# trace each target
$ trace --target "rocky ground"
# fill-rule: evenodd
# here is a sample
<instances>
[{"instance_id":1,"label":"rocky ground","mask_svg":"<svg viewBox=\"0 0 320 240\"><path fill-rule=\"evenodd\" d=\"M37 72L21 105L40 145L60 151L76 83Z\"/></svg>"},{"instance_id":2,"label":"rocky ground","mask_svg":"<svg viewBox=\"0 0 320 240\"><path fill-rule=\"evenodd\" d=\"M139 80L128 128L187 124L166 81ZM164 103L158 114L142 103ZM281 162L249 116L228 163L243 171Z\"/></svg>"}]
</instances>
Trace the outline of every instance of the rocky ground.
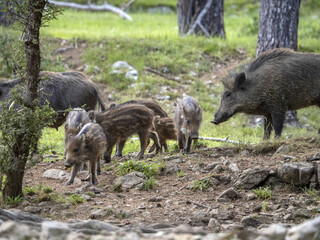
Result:
<instances>
[{"instance_id":1,"label":"rocky ground","mask_svg":"<svg viewBox=\"0 0 320 240\"><path fill-rule=\"evenodd\" d=\"M132 173L117 180L121 185L122 192L115 191L114 184L117 178L117 166L132 156L113 159L111 164L102 164L102 174L98 176L98 184L92 187L87 180L87 171L79 172L73 185L65 186L71 170L65 170L62 159L63 156L55 153L38 162L35 166L29 166L25 173L24 187L38 188L35 193L25 194L25 200L16 206L6 206L9 212L0 210L0 220L8 222L0 224L0 236L8 236L15 231L19 233L26 232L35 239L48 239L51 235L61 239L88 239L92 233L98 239L147 239L151 236L156 239L319 239L318 228L319 230L320 198L318 190L320 179L318 162L320 158L319 149L320 138L304 138L269 142L252 145L210 148L200 144L187 156L176 151L170 154L164 153L153 158L157 161L164 161L162 172L156 177L158 185L149 191L138 190L147 179L142 173ZM83 66L77 60L81 54L76 48L61 50L77 70L81 70ZM314 219L308 225L307 235L298 236L306 225L298 225L310 219ZM217 74L224 74L220 66L216 65ZM102 86L100 86L104 96L111 96ZM17 224L6 220L13 220L21 223ZM13 239L24 239L22 235ZM17 214L17 210L23 211Z\"/></svg>"}]
</instances>

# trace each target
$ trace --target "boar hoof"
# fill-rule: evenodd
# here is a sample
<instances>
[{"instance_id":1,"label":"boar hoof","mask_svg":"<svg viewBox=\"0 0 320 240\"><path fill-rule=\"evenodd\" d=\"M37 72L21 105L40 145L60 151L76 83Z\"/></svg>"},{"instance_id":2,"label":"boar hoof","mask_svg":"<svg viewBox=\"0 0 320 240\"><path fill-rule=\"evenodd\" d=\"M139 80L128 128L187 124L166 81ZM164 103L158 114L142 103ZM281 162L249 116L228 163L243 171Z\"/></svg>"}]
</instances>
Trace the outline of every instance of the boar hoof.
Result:
<instances>
[{"instance_id":1,"label":"boar hoof","mask_svg":"<svg viewBox=\"0 0 320 240\"><path fill-rule=\"evenodd\" d=\"M66 184L66 186L68 186L74 183L72 182L74 181L68 181Z\"/></svg>"},{"instance_id":2,"label":"boar hoof","mask_svg":"<svg viewBox=\"0 0 320 240\"><path fill-rule=\"evenodd\" d=\"M101 171L99 170L97 170L97 175L101 175Z\"/></svg>"}]
</instances>

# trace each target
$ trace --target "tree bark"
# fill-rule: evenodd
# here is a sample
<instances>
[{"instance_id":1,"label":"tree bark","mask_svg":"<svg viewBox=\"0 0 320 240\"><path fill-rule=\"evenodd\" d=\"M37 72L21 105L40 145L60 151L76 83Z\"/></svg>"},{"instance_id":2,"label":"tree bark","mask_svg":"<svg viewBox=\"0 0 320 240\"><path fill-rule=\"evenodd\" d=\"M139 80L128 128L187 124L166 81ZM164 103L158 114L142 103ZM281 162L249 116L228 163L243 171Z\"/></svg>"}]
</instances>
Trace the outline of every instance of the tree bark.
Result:
<instances>
[{"instance_id":1,"label":"tree bark","mask_svg":"<svg viewBox=\"0 0 320 240\"><path fill-rule=\"evenodd\" d=\"M261 0L260 5L260 11L259 30L257 43L256 56L260 53L267 50L277 48L289 48L297 51L297 38L299 18L299 9L301 0ZM287 111L286 116L285 123L297 127L302 127L297 117L297 111Z\"/></svg>"},{"instance_id":2,"label":"tree bark","mask_svg":"<svg viewBox=\"0 0 320 240\"><path fill-rule=\"evenodd\" d=\"M188 35L192 34L199 35L204 35L208 37L217 36L225 38L225 34L223 16L224 11L223 4L223 0L179 0L177 4L177 8L179 31L179 35Z\"/></svg>"},{"instance_id":3,"label":"tree bark","mask_svg":"<svg viewBox=\"0 0 320 240\"><path fill-rule=\"evenodd\" d=\"M28 1L28 10L26 15L23 36L26 58L26 82L27 86L26 89L25 102L28 107L33 108L34 101L37 97L38 84L39 80L40 60L39 33L42 21L42 13L47 2L47 0L39 0L35 1ZM3 193L3 197L16 197L22 194L22 185L26 161L28 160L29 153L32 143L32 133L26 132L22 132L16 138L17 140L14 146L14 153L11 159L10 158L12 168L6 175L6 181Z\"/></svg>"}]
</instances>

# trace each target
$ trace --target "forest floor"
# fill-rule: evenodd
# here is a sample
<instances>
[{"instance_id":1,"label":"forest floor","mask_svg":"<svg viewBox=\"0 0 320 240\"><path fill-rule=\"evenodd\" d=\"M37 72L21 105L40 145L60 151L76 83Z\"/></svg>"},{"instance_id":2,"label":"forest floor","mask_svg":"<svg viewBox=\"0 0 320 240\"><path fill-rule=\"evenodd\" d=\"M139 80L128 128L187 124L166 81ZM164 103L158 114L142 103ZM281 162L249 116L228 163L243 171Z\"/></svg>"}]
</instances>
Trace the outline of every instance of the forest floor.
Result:
<instances>
[{"instance_id":1,"label":"forest floor","mask_svg":"<svg viewBox=\"0 0 320 240\"><path fill-rule=\"evenodd\" d=\"M170 173L163 172L156 176L157 184L154 189L147 191L133 189L121 192L114 191L113 184L117 176L116 172L118 164L127 160L130 156L122 158L114 158L111 163L102 165L102 174L98 176L98 184L94 186L88 186L89 181L77 181L72 185L66 186L67 179L49 179L42 177L45 171L51 169L57 169L71 172L64 169L63 154L53 152L53 156L48 156L36 165L27 169L24 178L24 187L36 188L37 186L47 190L38 191L34 194L25 194L25 200L16 207L54 220L75 221L93 218L97 218L119 226L133 226L140 225L145 226L156 223L165 223L174 225L187 224L208 228L211 217L217 219L219 223L209 225L212 229L231 228L241 228L243 218L250 216L259 221L259 226L279 222L286 224L294 224L317 215L320 210L320 197L315 189L298 188L290 184L286 184L274 186L270 183L265 183L260 190L269 191L270 195L264 198L255 194L253 190L237 189L238 198L229 202L219 201L219 194L232 187L244 170L249 169L266 168L270 171L276 171L277 167L287 162L304 162L319 152L319 138L309 138L283 140L272 142L263 142L254 146L242 145L209 148L200 142L192 147L191 154L187 155L181 153L177 150L159 154L150 160L163 161L166 166L174 165L176 170ZM83 68L78 61L82 50L73 49L64 53L63 58L78 71ZM221 64L218 69L213 69L218 80L231 65L238 63L240 59L233 59ZM66 200L75 195L77 190L86 195L88 200L81 203L74 197L72 202ZM205 179L212 178L221 179L210 186L200 185L206 183ZM276 150L283 144L290 146L286 152L275 154ZM99 84L100 90L107 97L109 93L105 85ZM51 191L61 198L53 200ZM202 76L203 81L207 81L211 74ZM80 178L84 178L87 172L77 174ZM96 213L102 210L106 213L102 216ZM147 154L146 161L152 156ZM304 210L305 214L296 214ZM49 158L57 155L58 159ZM237 166L238 170L229 166Z\"/></svg>"}]
</instances>

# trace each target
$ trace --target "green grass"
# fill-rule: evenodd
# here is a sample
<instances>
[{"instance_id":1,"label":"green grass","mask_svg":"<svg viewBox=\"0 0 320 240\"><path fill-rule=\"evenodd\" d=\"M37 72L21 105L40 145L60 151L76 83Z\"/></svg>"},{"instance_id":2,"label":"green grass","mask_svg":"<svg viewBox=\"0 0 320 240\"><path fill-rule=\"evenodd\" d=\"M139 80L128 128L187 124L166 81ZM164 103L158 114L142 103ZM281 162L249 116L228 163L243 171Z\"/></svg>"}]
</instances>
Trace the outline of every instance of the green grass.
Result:
<instances>
[{"instance_id":1,"label":"green grass","mask_svg":"<svg viewBox=\"0 0 320 240\"><path fill-rule=\"evenodd\" d=\"M205 84L215 72L211 72L213 62L218 64L231 58L242 58L245 63L255 56L259 18L259 1L231 0L225 0L225 8L224 21L227 39L198 37L194 36L182 37L178 35L177 15L173 13L169 14L149 14L145 11L136 10L165 3L174 9L177 1L140 0L134 3L135 8L130 14L134 21L130 22L122 19L118 16L107 12L89 12L66 9L57 19L51 22L49 27L41 29L42 63L42 70L65 71L64 65L60 55L52 55L53 51L60 46L54 38L71 39L71 44L85 43L86 47L81 58L82 65L88 65L87 74L95 81L106 83L115 101L120 102L132 99L143 98L153 98L164 85L177 89L179 84L164 78L144 71L145 66L153 68L170 76L176 76L193 83L183 93L189 94L198 100L203 110L203 120L199 135L207 137L229 138L240 142L239 147L244 146L248 143L254 143L261 142L263 134L262 126L253 128L248 125L247 115L239 114L233 117L228 121L217 126L210 123L219 104L222 86L218 81L209 86ZM319 1L309 0L301 2L298 36L298 51L305 51L320 52L320 28L319 24L320 12ZM319 126L319 110L312 107L297 111L302 125L308 124L315 130L309 131L305 128L301 129L286 127L283 132L282 139L293 138L304 136L316 136L316 131ZM61 126L58 131L48 128L44 129L43 136L40 142L40 148L49 155L52 149L59 153L64 153L64 130ZM138 70L139 77L137 82L129 81L122 76L115 76L110 74L111 65L118 60L124 60ZM183 94L179 92L169 91L170 101L161 101L160 104L172 117L174 109L173 103ZM127 140L123 153L137 152L139 148L139 140ZM13 65L6 66L4 57L0 53L0 77L8 77L8 68ZM208 147L223 146L228 144L209 141L199 141ZM209 79L201 79L187 75L192 71L201 76L206 72ZM0 40L5 39L7 30L0 26ZM176 149L176 142L168 141L170 151ZM108 3L118 5L125 1L112 0ZM239 50L244 51L244 55L239 54ZM15 38L9 34L8 39ZM1 49L8 48L2 44ZM96 72L95 67L101 69Z\"/></svg>"},{"instance_id":2,"label":"green grass","mask_svg":"<svg viewBox=\"0 0 320 240\"><path fill-rule=\"evenodd\" d=\"M253 192L257 195L258 199L264 199L265 201L271 198L272 196L272 192L270 188L271 187L259 187L259 189L254 189Z\"/></svg>"}]
</instances>

